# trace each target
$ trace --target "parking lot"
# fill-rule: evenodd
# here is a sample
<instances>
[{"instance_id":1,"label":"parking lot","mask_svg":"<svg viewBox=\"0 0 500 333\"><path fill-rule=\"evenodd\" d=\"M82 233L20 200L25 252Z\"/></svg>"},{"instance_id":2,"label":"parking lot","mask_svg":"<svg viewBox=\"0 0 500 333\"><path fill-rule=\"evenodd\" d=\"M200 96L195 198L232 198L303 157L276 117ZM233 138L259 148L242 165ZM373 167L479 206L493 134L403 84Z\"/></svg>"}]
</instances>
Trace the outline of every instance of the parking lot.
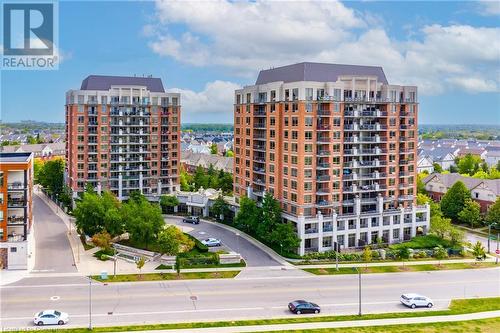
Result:
<instances>
[{"instance_id":1,"label":"parking lot","mask_svg":"<svg viewBox=\"0 0 500 333\"><path fill-rule=\"evenodd\" d=\"M229 252L232 251L240 253L246 262L248 267L277 266L282 265L275 260L267 253L244 238L235 234L231 231L212 223L208 223L201 220L199 224L182 223L182 217L176 217L170 216L165 219L167 223L176 225L186 232L200 240L212 237L221 240L222 246L218 247L214 247L209 250L214 251L224 250Z\"/></svg>"}]
</instances>

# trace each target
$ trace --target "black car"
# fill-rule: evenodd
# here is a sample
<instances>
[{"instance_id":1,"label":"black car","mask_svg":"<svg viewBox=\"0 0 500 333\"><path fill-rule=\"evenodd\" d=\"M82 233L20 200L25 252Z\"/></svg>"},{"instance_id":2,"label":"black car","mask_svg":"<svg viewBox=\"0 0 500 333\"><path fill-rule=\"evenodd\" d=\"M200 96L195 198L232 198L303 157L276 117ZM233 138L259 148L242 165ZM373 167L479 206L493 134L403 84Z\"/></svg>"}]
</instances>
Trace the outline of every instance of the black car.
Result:
<instances>
[{"instance_id":1,"label":"black car","mask_svg":"<svg viewBox=\"0 0 500 333\"><path fill-rule=\"evenodd\" d=\"M303 300L296 300L290 303L289 302L288 307L291 312L295 314L312 313L320 313L321 309L320 308L317 304Z\"/></svg>"},{"instance_id":2,"label":"black car","mask_svg":"<svg viewBox=\"0 0 500 333\"><path fill-rule=\"evenodd\" d=\"M184 223L199 224L199 217L195 216L191 216L186 218L185 218L182 220Z\"/></svg>"}]
</instances>

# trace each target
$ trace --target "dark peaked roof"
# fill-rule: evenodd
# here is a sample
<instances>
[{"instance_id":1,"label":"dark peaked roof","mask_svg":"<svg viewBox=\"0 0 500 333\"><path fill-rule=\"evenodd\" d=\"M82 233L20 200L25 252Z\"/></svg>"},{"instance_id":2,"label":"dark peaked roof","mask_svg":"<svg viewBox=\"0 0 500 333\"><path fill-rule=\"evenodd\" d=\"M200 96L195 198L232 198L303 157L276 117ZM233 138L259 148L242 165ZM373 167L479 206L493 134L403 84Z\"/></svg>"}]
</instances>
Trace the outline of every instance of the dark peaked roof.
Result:
<instances>
[{"instance_id":1,"label":"dark peaked roof","mask_svg":"<svg viewBox=\"0 0 500 333\"><path fill-rule=\"evenodd\" d=\"M152 92L165 92L162 82L160 78L144 77L109 76L95 75L91 75L82 81L81 90L109 90L112 85L128 85L145 86Z\"/></svg>"},{"instance_id":2,"label":"dark peaked roof","mask_svg":"<svg viewBox=\"0 0 500 333\"><path fill-rule=\"evenodd\" d=\"M329 82L333 82L337 81L338 77L344 75L352 75L363 76L368 75L373 76L377 76L379 82L386 84L389 84L384 73L382 67L371 66L353 65L336 64L318 63L304 62L260 71L256 83L256 85L280 81L286 82L307 81Z\"/></svg>"}]
</instances>

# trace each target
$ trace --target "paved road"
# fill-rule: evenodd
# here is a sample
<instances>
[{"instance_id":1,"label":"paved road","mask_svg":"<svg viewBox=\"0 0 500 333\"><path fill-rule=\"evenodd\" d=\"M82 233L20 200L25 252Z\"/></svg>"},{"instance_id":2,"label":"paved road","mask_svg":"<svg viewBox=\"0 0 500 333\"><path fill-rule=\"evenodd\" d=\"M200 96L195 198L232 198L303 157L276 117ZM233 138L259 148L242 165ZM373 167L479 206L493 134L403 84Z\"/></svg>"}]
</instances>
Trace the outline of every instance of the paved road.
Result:
<instances>
[{"instance_id":1,"label":"paved road","mask_svg":"<svg viewBox=\"0 0 500 333\"><path fill-rule=\"evenodd\" d=\"M483 245L486 251L488 250L488 238L475 234L474 233L466 232L466 239L473 244L474 244L478 241L480 241ZM494 254L496 249L497 249L497 241L495 240L490 240L490 250L491 254ZM497 234L493 235L496 236L496 235Z\"/></svg>"},{"instance_id":2,"label":"paved road","mask_svg":"<svg viewBox=\"0 0 500 333\"><path fill-rule=\"evenodd\" d=\"M358 275L330 276L312 276L285 278L234 279L149 282L112 284L106 285L95 283L92 289L93 324L103 325L163 322L229 320L269 317L294 316L287 312L286 306L289 301L295 299L307 299L322 305L324 315L341 314L353 314L357 313L358 287ZM490 269L452 271L376 274L363 275L363 312L415 311L399 305L399 296L405 292L418 292L433 298L436 310L446 308L451 298L500 296L500 268ZM44 281L43 285L15 285L1 287L2 295L1 303L3 327L22 327L31 326L32 313L47 308L54 308L69 312L71 317L71 326L79 326L88 324L88 298L89 287L87 279L71 277L68 284L49 284Z\"/></svg>"},{"instance_id":3,"label":"paved road","mask_svg":"<svg viewBox=\"0 0 500 333\"><path fill-rule=\"evenodd\" d=\"M165 220L171 224L175 224L179 226L192 228L193 230L187 233L201 240L209 237L213 237L221 240L225 248L241 254L245 260L248 267L269 266L278 266L281 264L275 260L264 251L253 244L244 238L236 236L236 234L215 224L201 221L198 225L183 223L181 217L174 217L170 216Z\"/></svg>"},{"instance_id":4,"label":"paved road","mask_svg":"<svg viewBox=\"0 0 500 333\"><path fill-rule=\"evenodd\" d=\"M33 197L33 206L35 237L35 271L62 272L77 272L76 267L73 266L73 256L67 234L67 229L64 223L36 193Z\"/></svg>"}]
</instances>

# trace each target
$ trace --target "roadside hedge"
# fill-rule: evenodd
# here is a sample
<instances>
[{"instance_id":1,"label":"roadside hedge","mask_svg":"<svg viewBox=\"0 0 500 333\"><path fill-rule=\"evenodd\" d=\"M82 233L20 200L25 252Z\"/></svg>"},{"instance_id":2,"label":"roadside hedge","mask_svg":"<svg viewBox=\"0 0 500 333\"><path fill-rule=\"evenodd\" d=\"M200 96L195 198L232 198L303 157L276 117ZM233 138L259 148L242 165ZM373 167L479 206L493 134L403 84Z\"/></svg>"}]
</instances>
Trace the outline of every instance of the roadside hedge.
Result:
<instances>
[{"instance_id":1,"label":"roadside hedge","mask_svg":"<svg viewBox=\"0 0 500 333\"><path fill-rule=\"evenodd\" d=\"M195 242L195 247L198 251L203 253L204 252L208 252L208 247L202 243L201 242L201 241L196 238L195 237L191 235L186 233L186 234L191 240Z\"/></svg>"}]
</instances>

